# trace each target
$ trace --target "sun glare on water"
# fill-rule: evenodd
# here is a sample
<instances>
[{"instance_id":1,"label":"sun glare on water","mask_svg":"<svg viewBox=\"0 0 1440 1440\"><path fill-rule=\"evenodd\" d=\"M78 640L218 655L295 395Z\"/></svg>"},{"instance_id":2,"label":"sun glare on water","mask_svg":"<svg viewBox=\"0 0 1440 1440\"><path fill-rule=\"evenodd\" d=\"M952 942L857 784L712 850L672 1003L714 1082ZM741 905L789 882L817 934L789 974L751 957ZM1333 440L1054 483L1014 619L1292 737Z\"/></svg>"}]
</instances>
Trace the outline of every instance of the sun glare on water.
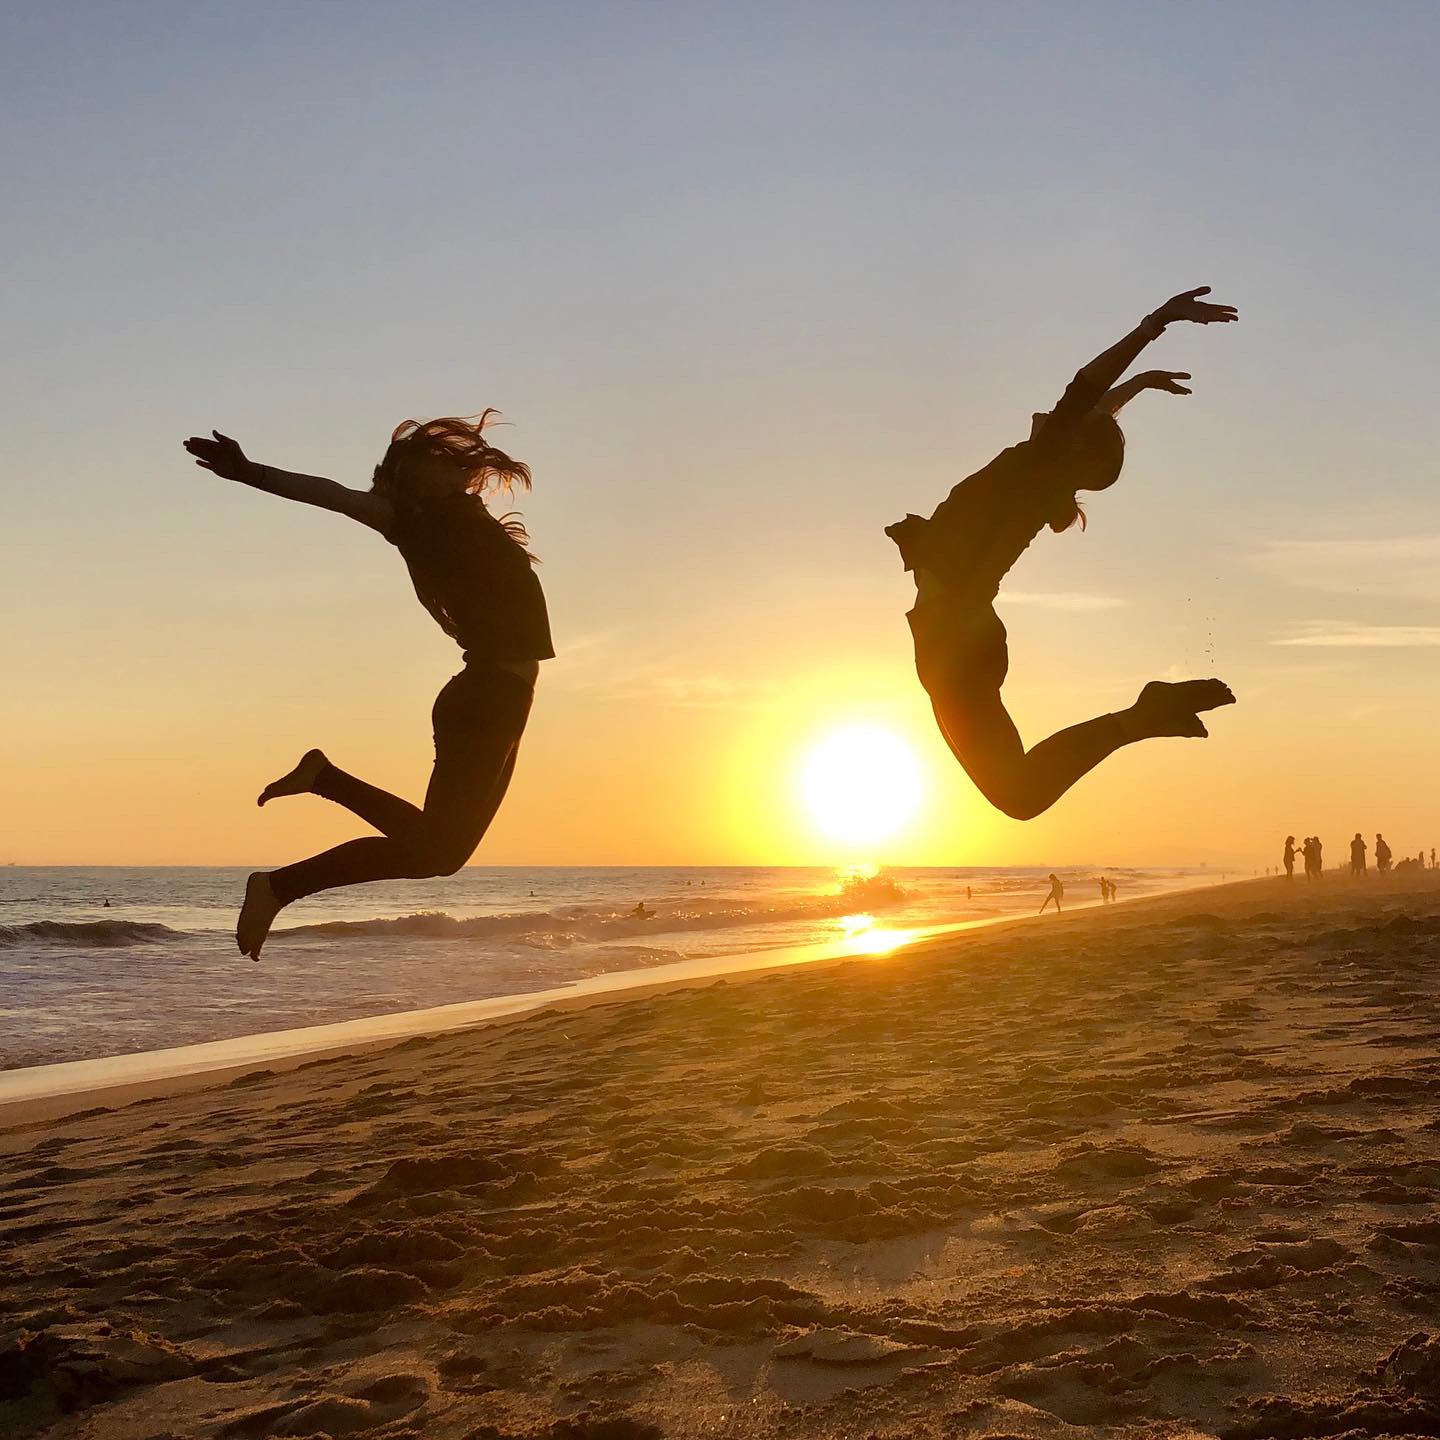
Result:
<instances>
[{"instance_id":1,"label":"sun glare on water","mask_svg":"<svg viewBox=\"0 0 1440 1440\"><path fill-rule=\"evenodd\" d=\"M910 744L892 731L871 725L854 725L831 732L815 743L805 755L800 774L800 788L804 803L816 827L831 840L853 845L872 845L893 838L915 818L923 794L920 762Z\"/></svg>"}]
</instances>

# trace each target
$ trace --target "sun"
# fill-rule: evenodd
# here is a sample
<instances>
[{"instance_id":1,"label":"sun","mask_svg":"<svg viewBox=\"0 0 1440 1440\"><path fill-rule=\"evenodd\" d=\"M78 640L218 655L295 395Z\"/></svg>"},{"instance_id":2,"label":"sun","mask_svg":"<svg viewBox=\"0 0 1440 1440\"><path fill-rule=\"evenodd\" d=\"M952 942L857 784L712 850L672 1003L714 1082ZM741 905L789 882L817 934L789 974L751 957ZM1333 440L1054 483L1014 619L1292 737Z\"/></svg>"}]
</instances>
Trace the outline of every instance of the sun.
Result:
<instances>
[{"instance_id":1,"label":"sun","mask_svg":"<svg viewBox=\"0 0 1440 1440\"><path fill-rule=\"evenodd\" d=\"M894 837L913 819L921 802L923 790L920 762L911 746L895 732L878 726L857 724L832 731L814 743L805 754L799 776L800 794L815 826L831 840L854 845L871 845Z\"/></svg>"}]
</instances>

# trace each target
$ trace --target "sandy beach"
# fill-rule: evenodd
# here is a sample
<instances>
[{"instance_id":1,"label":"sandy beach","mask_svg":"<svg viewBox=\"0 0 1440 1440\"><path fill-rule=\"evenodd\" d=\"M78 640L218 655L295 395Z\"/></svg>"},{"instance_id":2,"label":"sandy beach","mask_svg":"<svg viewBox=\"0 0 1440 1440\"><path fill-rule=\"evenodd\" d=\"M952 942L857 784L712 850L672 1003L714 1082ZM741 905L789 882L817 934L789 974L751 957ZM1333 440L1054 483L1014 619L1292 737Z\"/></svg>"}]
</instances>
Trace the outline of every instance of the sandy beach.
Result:
<instances>
[{"instance_id":1,"label":"sandy beach","mask_svg":"<svg viewBox=\"0 0 1440 1440\"><path fill-rule=\"evenodd\" d=\"M1440 1343L1425 1341L1440 1302L1440 888L1429 875L1361 886L1264 881L969 933L892 955L669 992L380 1048L54 1120L0 1111L0 1435L114 1439L331 1435L486 1440L654 1440L667 1436L1391 1436L1440 1434Z\"/></svg>"}]
</instances>

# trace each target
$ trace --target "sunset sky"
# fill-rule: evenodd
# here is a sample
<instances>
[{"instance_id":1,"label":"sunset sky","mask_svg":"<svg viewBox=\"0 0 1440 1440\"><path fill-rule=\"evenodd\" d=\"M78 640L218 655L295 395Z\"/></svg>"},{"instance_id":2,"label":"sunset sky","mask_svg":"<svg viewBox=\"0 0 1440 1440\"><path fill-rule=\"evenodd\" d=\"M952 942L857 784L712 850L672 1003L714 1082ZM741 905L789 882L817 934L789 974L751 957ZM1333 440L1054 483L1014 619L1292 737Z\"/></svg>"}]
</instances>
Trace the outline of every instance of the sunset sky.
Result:
<instances>
[{"instance_id":1,"label":"sunset sky","mask_svg":"<svg viewBox=\"0 0 1440 1440\"><path fill-rule=\"evenodd\" d=\"M541 557L559 658L546 665L513 791L476 863L1275 863L1284 834L1319 832L1337 862L1349 834L1384 830L1398 856L1440 843L1440 493L1436 258L1440 251L1440 9L1430 4L655 4L83 3L0 7L5 370L0 747L0 863L266 863L354 834L354 820L312 798L255 809L254 793L312 744L364 777L418 798L430 763L429 706L459 655L416 604L397 554L361 527L219 481L191 465L180 440L218 426L258 459L363 486L398 420L499 407L513 427L499 433L537 476L523 509ZM1021 825L991 811L947 753L914 675L904 614L914 593L882 526L933 505L1053 402L1074 370L1174 291L1205 283L1242 313L1238 327L1174 327L1145 363L1194 373L1194 397L1143 396L1124 416L1130 456L1121 485L1089 502L1090 531L1040 537L1001 595L1013 656L1006 696L1027 740L1131 701L1146 679L1218 674L1240 697L1204 743L1159 740L1119 753L1041 819ZM879 846L821 834L801 791L810 747L853 724L900 736L924 777L915 819Z\"/></svg>"}]
</instances>

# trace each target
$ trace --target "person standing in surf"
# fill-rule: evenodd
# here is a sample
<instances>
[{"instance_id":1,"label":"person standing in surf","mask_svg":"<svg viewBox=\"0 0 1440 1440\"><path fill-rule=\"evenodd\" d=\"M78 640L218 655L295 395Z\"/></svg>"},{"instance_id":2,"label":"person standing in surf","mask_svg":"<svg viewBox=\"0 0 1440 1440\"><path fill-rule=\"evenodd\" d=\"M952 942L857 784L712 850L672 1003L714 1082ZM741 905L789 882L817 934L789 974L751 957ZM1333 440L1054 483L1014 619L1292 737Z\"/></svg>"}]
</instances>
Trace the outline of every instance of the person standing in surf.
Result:
<instances>
[{"instance_id":1,"label":"person standing in surf","mask_svg":"<svg viewBox=\"0 0 1440 1440\"><path fill-rule=\"evenodd\" d=\"M1006 629L993 608L1001 583L1020 556L1046 524L1057 534L1085 521L1077 492L1108 489L1120 477L1125 439L1114 417L1129 400L1149 389L1187 396L1186 372L1147 371L1121 383L1121 378L1142 351L1173 323L1220 324L1238 319L1235 308L1203 301L1209 286L1173 296L1112 347L1081 369L1051 412L1033 415L1031 435L955 486L929 519L912 514L885 529L915 580L918 598L907 616L912 632L917 673L929 696L942 736L979 790L1001 811L1020 820L1035 818L1116 749L1159 736L1206 737L1200 713L1235 702L1229 687L1215 679L1149 683L1131 707L1063 730L1027 750L1000 696L1009 665Z\"/></svg>"},{"instance_id":2,"label":"person standing in surf","mask_svg":"<svg viewBox=\"0 0 1440 1440\"><path fill-rule=\"evenodd\" d=\"M368 492L248 460L237 442L217 432L183 442L197 464L227 480L337 513L375 530L400 551L421 604L464 652L464 668L442 688L432 710L435 761L424 802L419 807L340 770L319 749L308 750L290 772L263 788L257 804L286 795L316 794L343 806L381 833L349 841L303 861L249 877L236 932L239 951L257 961L276 914L293 901L324 890L371 881L453 875L470 859L497 812L510 782L541 662L554 656L547 611L524 526L514 514L494 516L485 499L531 486L530 469L489 443L483 433L497 413L488 409L477 417L449 417L423 422L408 420L396 428Z\"/></svg>"},{"instance_id":3,"label":"person standing in surf","mask_svg":"<svg viewBox=\"0 0 1440 1440\"><path fill-rule=\"evenodd\" d=\"M1050 903L1054 903L1057 915L1062 912L1062 904L1064 893L1064 884L1053 871L1048 877L1050 888L1037 914L1043 914Z\"/></svg>"}]
</instances>

